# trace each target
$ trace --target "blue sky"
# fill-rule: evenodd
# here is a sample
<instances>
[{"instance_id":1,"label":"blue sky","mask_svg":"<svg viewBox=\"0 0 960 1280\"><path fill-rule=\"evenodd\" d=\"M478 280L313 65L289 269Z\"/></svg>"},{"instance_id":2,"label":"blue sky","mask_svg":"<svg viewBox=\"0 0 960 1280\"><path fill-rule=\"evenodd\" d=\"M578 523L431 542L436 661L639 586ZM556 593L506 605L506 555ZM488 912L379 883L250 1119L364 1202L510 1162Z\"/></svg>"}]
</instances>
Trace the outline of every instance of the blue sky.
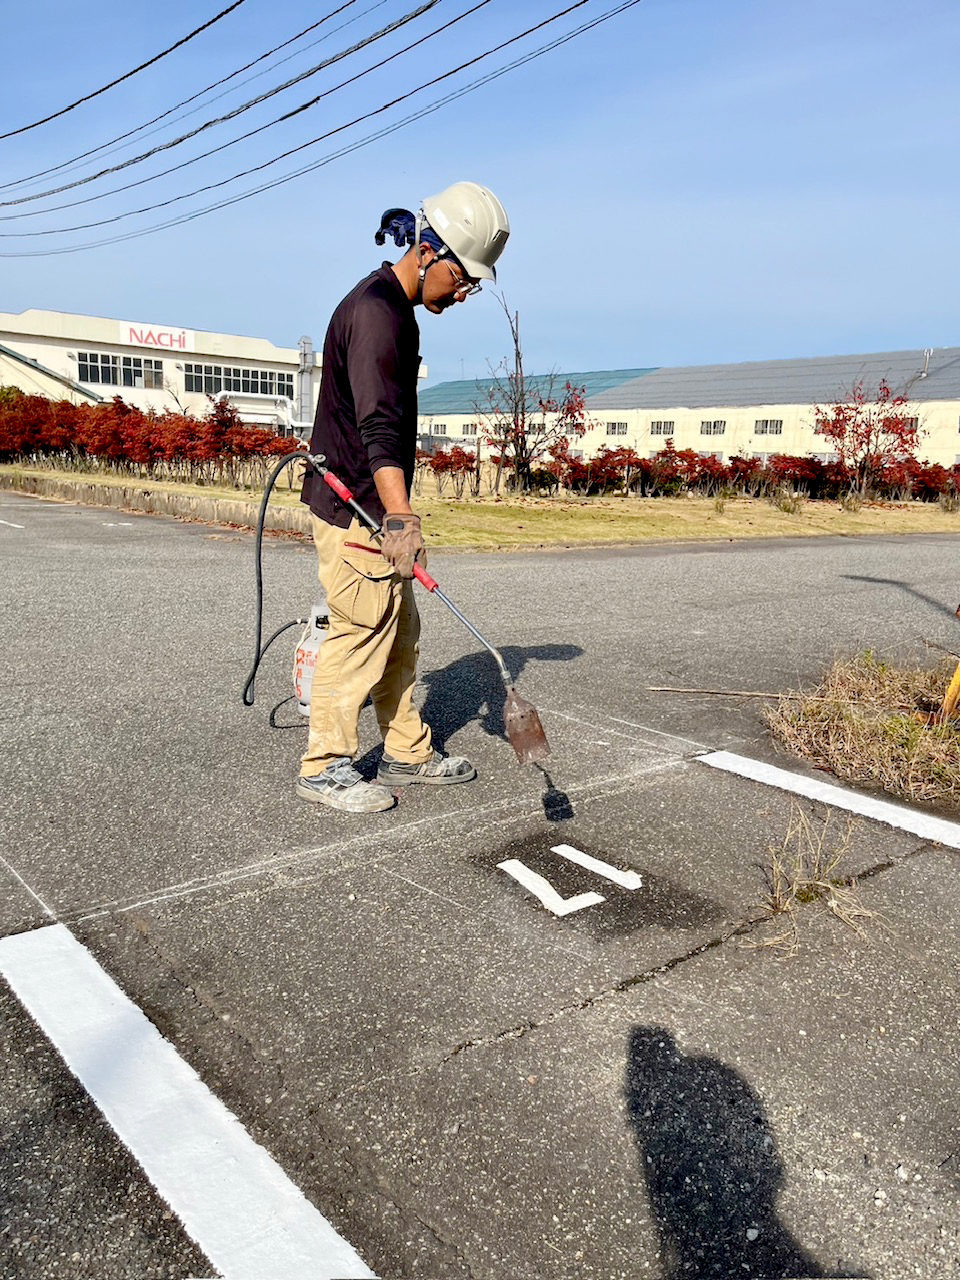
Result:
<instances>
[{"instance_id":1,"label":"blue sky","mask_svg":"<svg viewBox=\"0 0 960 1280\"><path fill-rule=\"evenodd\" d=\"M283 186L199 219L126 242L53 257L0 257L0 311L38 307L263 336L285 346L310 333L318 345L338 299L385 256L372 241L383 208L408 206L463 177L490 185L508 209L513 234L501 261L500 282L510 308L519 310L527 368L533 372L716 362L957 344L960 76L960 4L945 0L644 0L590 32L381 139ZM12 239L10 232L44 231L110 217L219 181L370 111L558 11L562 0L494 0L438 37L423 38L477 0L442 0L409 25L246 114L143 164L58 196L0 208L0 254L56 248L146 227L209 202L207 195L85 232ZM132 68L225 7L228 0L165 0L164 5L48 0L5 12L0 133L32 122ZM306 7L288 0L246 0L236 11L155 67L47 125L0 142L0 183L14 183L132 129L337 8L341 0ZM410 12L416 0L359 0L285 53L295 57L177 123L110 156L113 165L245 101ZM430 380L484 376L509 350L509 332L495 298L487 291L438 318L418 312ZM590 0L581 9L508 50L264 172L261 181L325 156L614 7L613 0ZM58 213L44 210L154 175L271 119L413 41L417 47L290 121L169 176ZM87 163L69 174L0 191L2 201L95 172ZM222 188L223 197L249 189L252 177Z\"/></svg>"}]
</instances>

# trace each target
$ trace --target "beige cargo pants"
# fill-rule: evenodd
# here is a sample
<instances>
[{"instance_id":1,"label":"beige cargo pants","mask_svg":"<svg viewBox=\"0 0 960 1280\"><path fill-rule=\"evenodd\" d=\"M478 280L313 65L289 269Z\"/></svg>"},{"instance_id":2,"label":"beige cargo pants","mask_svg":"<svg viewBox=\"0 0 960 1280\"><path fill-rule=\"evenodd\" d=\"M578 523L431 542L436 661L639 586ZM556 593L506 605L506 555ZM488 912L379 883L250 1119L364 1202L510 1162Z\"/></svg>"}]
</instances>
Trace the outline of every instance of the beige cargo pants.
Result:
<instances>
[{"instance_id":1,"label":"beige cargo pants","mask_svg":"<svg viewBox=\"0 0 960 1280\"><path fill-rule=\"evenodd\" d=\"M312 523L319 564L319 579L326 593L330 625L320 649L312 682L308 746L301 760L301 777L317 776L336 758L354 759L359 751L358 719L368 695L372 700L386 751L399 762L420 763L433 755L431 733L413 702L420 623L411 581L401 579L382 558L371 535L355 518L346 530L331 525L313 516Z\"/></svg>"}]
</instances>

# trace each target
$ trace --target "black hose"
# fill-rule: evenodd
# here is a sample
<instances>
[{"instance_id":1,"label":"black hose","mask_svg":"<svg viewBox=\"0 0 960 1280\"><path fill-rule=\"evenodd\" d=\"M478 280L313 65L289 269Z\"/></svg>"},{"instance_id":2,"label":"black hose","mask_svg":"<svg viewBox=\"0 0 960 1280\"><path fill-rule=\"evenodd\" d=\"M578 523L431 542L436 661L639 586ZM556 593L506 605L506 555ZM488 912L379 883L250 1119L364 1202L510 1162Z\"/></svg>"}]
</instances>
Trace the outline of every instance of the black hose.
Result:
<instances>
[{"instance_id":1,"label":"black hose","mask_svg":"<svg viewBox=\"0 0 960 1280\"><path fill-rule=\"evenodd\" d=\"M242 699L245 706L253 706L255 698L254 683L259 666L267 650L276 638L285 631L304 620L296 619L283 625L267 640L266 644L262 644L263 597L262 545L265 516L270 496L277 479L283 468L295 461L308 461L308 456L304 450L298 450L282 457L268 478L261 503L257 523L255 550L256 580L256 605L255 656L253 664L243 689Z\"/></svg>"}]
</instances>

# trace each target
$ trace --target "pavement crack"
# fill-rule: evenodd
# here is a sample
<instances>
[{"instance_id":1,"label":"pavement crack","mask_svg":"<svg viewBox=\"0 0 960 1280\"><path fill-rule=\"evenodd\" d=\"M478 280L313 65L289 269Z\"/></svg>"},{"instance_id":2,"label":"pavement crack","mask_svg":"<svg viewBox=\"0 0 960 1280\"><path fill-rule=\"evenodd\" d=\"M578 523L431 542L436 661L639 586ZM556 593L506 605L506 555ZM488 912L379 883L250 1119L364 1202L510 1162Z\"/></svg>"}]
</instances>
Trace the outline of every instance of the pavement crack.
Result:
<instances>
[{"instance_id":1,"label":"pavement crack","mask_svg":"<svg viewBox=\"0 0 960 1280\"><path fill-rule=\"evenodd\" d=\"M142 916L135 916L124 923L132 924L135 938L152 953L160 982L167 980L192 1004L198 1014L210 1020L247 1054L251 1054L274 1071L281 1085L283 1076L281 1064L252 1040L231 1018L230 1013L222 1009L219 1001L186 973L182 964L165 949L157 939L149 920ZM153 999L143 996L137 999L141 1009L166 1039L176 1044L179 1037L179 1029L169 992L165 997L159 990Z\"/></svg>"},{"instance_id":2,"label":"pavement crack","mask_svg":"<svg viewBox=\"0 0 960 1280\"><path fill-rule=\"evenodd\" d=\"M848 878L848 883L853 884L866 880L912 860L928 852L944 848L928 840L924 840L897 858L884 860L860 872L855 873Z\"/></svg>"},{"instance_id":3,"label":"pavement crack","mask_svg":"<svg viewBox=\"0 0 960 1280\"><path fill-rule=\"evenodd\" d=\"M532 1032L552 1024L565 1016L593 1008L633 987L650 982L682 965L722 946L732 938L748 933L765 923L768 917L764 916L739 922L717 936L692 948L688 951L641 972L622 978L600 991L581 1000L564 1005L542 1018L528 1020L487 1036L464 1041L452 1048L437 1064L442 1066L464 1052L512 1039L519 1039Z\"/></svg>"}]
</instances>

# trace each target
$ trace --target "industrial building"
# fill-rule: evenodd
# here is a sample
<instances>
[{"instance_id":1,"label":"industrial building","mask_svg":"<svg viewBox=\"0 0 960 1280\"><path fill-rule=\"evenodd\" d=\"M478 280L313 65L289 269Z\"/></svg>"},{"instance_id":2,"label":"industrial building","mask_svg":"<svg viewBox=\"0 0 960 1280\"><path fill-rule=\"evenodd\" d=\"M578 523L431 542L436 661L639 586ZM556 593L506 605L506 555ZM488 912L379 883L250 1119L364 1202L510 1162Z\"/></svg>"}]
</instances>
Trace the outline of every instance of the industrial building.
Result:
<instances>
[{"instance_id":1,"label":"industrial building","mask_svg":"<svg viewBox=\"0 0 960 1280\"><path fill-rule=\"evenodd\" d=\"M907 401L901 412L917 418L922 434L918 457L948 467L960 464L960 347L717 365L564 373L527 378L528 400L534 405L538 396L561 394L566 382L584 388L589 430L573 442L572 452L590 458L603 446L632 448L643 457L653 456L670 438L677 449L691 449L726 460L738 454L766 459L776 453L832 459L814 430L814 405L826 406L847 399L858 383L872 399L882 381ZM482 438L494 379L446 382L419 392L421 447L430 450L457 445L473 449Z\"/></svg>"},{"instance_id":2,"label":"industrial building","mask_svg":"<svg viewBox=\"0 0 960 1280\"><path fill-rule=\"evenodd\" d=\"M584 389L589 430L571 443L574 454L590 458L602 447L631 447L642 456L653 456L670 438L675 446L728 459L737 453L766 459L775 453L832 458L813 429L813 409L847 399L858 383L872 399L882 381L907 400L904 412L917 418L922 434L919 458L948 467L960 464L960 346L892 352L687 367L648 367L539 375L525 379L531 409L539 397L560 397L567 382ZM266 339L42 310L28 310L18 314L0 313L0 383L34 394L97 403L118 395L142 410L180 410L203 416L213 396L227 396L245 421L270 427L281 433L309 433L319 392L320 360L309 338L302 338L297 348L279 348ZM445 382L419 391L420 446L430 451L455 445L481 450L495 378Z\"/></svg>"},{"instance_id":3,"label":"industrial building","mask_svg":"<svg viewBox=\"0 0 960 1280\"><path fill-rule=\"evenodd\" d=\"M28 310L18 314L0 313L0 385L15 386L27 393L94 404L118 395L141 410L189 412L201 417L209 408L211 396L226 395L246 422L267 426L287 435L298 423L312 423L320 379L320 366L310 338L302 338L297 349L278 347L265 339L201 331L151 322L125 321L42 310Z\"/></svg>"}]
</instances>

